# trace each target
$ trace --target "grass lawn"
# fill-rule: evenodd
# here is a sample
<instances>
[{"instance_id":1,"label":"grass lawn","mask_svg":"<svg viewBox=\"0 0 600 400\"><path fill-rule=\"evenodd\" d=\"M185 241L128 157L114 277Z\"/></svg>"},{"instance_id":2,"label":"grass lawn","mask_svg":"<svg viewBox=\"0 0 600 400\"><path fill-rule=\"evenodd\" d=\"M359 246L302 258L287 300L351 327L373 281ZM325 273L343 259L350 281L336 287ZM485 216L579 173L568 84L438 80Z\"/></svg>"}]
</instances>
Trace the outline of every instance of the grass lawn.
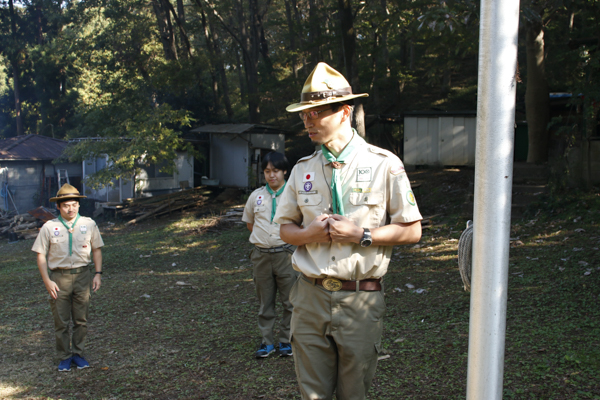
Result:
<instances>
[{"instance_id":1,"label":"grass lawn","mask_svg":"<svg viewBox=\"0 0 600 400\"><path fill-rule=\"evenodd\" d=\"M38 273L31 240L9 245L4 238L0 244L0 399L299 399L292 358L271 357L258 361L252 356L261 339L255 321L258 307L248 255L251 247L245 225L233 224L204 232L201 225L209 223L204 212L192 211L131 226L109 222L99 223L105 241L103 285L91 301L87 354L93 368L60 373L56 371L53 324L46 291ZM504 384L504 399L600 399L600 196L597 191L589 193L571 193L542 198L530 207L526 218L512 222L509 282ZM474 174L473 170L422 170L409 174L411 179L423 183L417 196L423 215L441 214L416 246L397 246L385 281L387 305L384 338L385 358L380 360L370 399L465 399L470 295L464 291L457 267L457 242L471 211L464 203ZM419 295L414 289L426 289Z\"/></svg>"}]
</instances>

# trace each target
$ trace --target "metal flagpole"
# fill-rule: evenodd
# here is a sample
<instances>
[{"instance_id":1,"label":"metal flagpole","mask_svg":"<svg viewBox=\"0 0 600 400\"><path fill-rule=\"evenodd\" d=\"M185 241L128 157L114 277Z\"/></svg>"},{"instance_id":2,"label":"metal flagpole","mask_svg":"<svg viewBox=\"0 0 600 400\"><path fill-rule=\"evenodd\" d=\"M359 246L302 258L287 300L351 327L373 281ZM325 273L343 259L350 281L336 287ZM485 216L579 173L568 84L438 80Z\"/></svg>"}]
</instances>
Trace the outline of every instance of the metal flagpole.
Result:
<instances>
[{"instance_id":1,"label":"metal flagpole","mask_svg":"<svg viewBox=\"0 0 600 400\"><path fill-rule=\"evenodd\" d=\"M480 27L475 179L473 246L467 384L467 400L502 400L503 382L508 272L511 208L517 57L517 45L519 10L519 0L481 0Z\"/></svg>"}]
</instances>

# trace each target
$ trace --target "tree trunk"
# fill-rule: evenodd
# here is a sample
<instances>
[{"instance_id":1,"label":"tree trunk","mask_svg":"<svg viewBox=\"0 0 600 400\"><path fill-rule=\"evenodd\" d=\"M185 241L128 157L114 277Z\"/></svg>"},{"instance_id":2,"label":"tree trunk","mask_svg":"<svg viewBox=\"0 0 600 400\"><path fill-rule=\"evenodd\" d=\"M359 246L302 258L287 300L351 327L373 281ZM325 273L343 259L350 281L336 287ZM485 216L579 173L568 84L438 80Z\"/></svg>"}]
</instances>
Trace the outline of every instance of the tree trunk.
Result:
<instances>
[{"instance_id":1,"label":"tree trunk","mask_svg":"<svg viewBox=\"0 0 600 400\"><path fill-rule=\"evenodd\" d=\"M319 10L315 0L308 0L309 8L309 39L311 43L310 50L310 69L315 66L321 61L320 50L320 46L318 45L320 38L320 28L322 16L322 12Z\"/></svg>"},{"instance_id":2,"label":"tree trunk","mask_svg":"<svg viewBox=\"0 0 600 400\"><path fill-rule=\"evenodd\" d=\"M166 60L178 60L175 37L168 7L164 7L161 0L152 0L153 9L157 20L161 42L163 46Z\"/></svg>"},{"instance_id":3,"label":"tree trunk","mask_svg":"<svg viewBox=\"0 0 600 400\"><path fill-rule=\"evenodd\" d=\"M202 24L210 60L212 64L213 88L216 97L215 104L219 104L219 94L217 77L220 79L222 91L222 96L228 119L232 120L233 116L233 112L229 95L228 81L226 76L222 54L219 43L219 38L218 31L214 29L210 19L205 13L201 2L197 1L200 11Z\"/></svg>"},{"instance_id":4,"label":"tree trunk","mask_svg":"<svg viewBox=\"0 0 600 400\"><path fill-rule=\"evenodd\" d=\"M545 73L544 35L544 31L541 25L537 24L531 24L527 26L526 37L527 71L527 83L525 99L526 109L526 116L528 127L529 146L527 160L528 163L537 163L546 162L548 158L548 133L547 126L549 122L549 91Z\"/></svg>"},{"instance_id":5,"label":"tree trunk","mask_svg":"<svg viewBox=\"0 0 600 400\"><path fill-rule=\"evenodd\" d=\"M16 130L17 136L22 135L23 133L22 112L21 107L19 71L19 55L20 51L18 50L16 22L16 16L14 12L14 7L13 0L9 0L9 10L11 22L11 28L14 48L10 57L13 73L13 88L15 103L15 112Z\"/></svg>"},{"instance_id":6,"label":"tree trunk","mask_svg":"<svg viewBox=\"0 0 600 400\"><path fill-rule=\"evenodd\" d=\"M358 75L358 69L356 63L356 54L355 49L356 47L355 32L353 24L353 15L350 0L338 0L341 19L342 37L344 63L346 71L346 75L351 84L353 93L360 93L360 85ZM365 117L362 101L357 98L355 101L355 107L354 118L358 134L364 138L366 132L364 116Z\"/></svg>"}]
</instances>

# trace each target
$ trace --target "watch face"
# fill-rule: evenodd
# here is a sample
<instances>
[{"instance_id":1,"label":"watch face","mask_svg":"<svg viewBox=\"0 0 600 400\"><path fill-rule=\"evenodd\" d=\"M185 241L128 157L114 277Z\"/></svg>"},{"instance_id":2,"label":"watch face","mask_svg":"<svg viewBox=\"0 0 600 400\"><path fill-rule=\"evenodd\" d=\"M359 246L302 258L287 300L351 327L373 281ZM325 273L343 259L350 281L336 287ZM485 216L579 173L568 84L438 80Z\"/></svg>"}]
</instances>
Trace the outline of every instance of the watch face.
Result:
<instances>
[{"instance_id":1,"label":"watch face","mask_svg":"<svg viewBox=\"0 0 600 400\"><path fill-rule=\"evenodd\" d=\"M370 239L363 239L361 242L361 246L363 247L367 247L371 245L372 244L372 240Z\"/></svg>"}]
</instances>

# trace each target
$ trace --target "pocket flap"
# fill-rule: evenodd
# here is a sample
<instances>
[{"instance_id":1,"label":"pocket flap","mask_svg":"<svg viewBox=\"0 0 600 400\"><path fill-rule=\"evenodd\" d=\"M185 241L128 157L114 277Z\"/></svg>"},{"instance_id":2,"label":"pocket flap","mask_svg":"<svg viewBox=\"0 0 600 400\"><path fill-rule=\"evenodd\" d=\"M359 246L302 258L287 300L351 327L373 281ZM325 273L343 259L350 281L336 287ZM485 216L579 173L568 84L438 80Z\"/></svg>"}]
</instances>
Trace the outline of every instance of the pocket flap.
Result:
<instances>
[{"instance_id":1,"label":"pocket flap","mask_svg":"<svg viewBox=\"0 0 600 400\"><path fill-rule=\"evenodd\" d=\"M322 196L319 194L313 194L309 195L301 194L302 195L298 195L298 205L301 206L316 206L322 203Z\"/></svg>"},{"instance_id":2,"label":"pocket flap","mask_svg":"<svg viewBox=\"0 0 600 400\"><path fill-rule=\"evenodd\" d=\"M264 212L266 210L266 206L262 205L258 206L255 206L254 208L254 212L256 213L260 212Z\"/></svg>"},{"instance_id":3,"label":"pocket flap","mask_svg":"<svg viewBox=\"0 0 600 400\"><path fill-rule=\"evenodd\" d=\"M55 244L60 243L61 243L65 242L66 238L67 237L64 236L60 237L54 237L50 238L50 242Z\"/></svg>"},{"instance_id":4,"label":"pocket flap","mask_svg":"<svg viewBox=\"0 0 600 400\"><path fill-rule=\"evenodd\" d=\"M350 193L350 202L354 205L375 205L383 203L383 193L370 192L372 193Z\"/></svg>"}]
</instances>

